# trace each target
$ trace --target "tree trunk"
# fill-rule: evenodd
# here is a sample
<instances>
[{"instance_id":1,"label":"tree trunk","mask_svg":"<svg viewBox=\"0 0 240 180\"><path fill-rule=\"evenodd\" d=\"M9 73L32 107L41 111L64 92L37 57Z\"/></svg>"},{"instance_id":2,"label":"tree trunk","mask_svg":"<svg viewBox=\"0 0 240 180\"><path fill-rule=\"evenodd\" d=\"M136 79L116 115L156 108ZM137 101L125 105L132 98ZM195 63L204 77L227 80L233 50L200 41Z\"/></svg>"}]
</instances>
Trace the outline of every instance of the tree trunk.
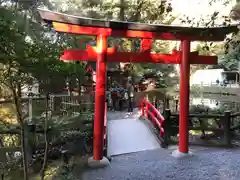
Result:
<instances>
[{"instance_id":1,"label":"tree trunk","mask_svg":"<svg viewBox=\"0 0 240 180\"><path fill-rule=\"evenodd\" d=\"M46 112L45 110L46 115L45 119L44 132L45 148L44 154L44 158L42 166L41 173L40 171L41 180L44 180L46 165L47 167L48 151L48 138L47 134L48 124L48 111L49 103L48 98L49 100L49 94L47 94L46 97Z\"/></svg>"},{"instance_id":2,"label":"tree trunk","mask_svg":"<svg viewBox=\"0 0 240 180\"><path fill-rule=\"evenodd\" d=\"M29 179L28 176L28 165L27 160L28 162L27 157L27 152L28 152L26 147L25 134L24 127L21 127L21 148L22 152L23 166L24 176L24 180L28 180Z\"/></svg>"},{"instance_id":3,"label":"tree trunk","mask_svg":"<svg viewBox=\"0 0 240 180\"><path fill-rule=\"evenodd\" d=\"M124 0L120 0L120 20L123 21L125 20L125 4Z\"/></svg>"},{"instance_id":4,"label":"tree trunk","mask_svg":"<svg viewBox=\"0 0 240 180\"><path fill-rule=\"evenodd\" d=\"M21 137L20 135L21 141L21 147L23 163L24 179L24 180L28 180L28 162L27 154L28 152L26 146L26 142L25 137L26 139L25 133L25 129L23 120L22 115L21 108L20 97L17 95L20 95L21 91L21 85L20 87L18 83L17 91L16 93L16 89L13 85L12 87L12 91L14 100L14 102L16 109L17 118L19 125L20 123L21 129Z\"/></svg>"}]
</instances>

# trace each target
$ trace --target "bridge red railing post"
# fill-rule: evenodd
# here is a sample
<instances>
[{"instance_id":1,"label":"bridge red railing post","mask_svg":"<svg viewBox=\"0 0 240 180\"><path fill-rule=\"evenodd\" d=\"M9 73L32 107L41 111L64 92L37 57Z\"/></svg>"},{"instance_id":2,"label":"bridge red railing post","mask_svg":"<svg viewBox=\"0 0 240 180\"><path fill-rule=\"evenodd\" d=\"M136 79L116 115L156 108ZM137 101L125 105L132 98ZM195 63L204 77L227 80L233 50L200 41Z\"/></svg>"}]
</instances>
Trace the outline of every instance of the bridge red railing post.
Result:
<instances>
[{"instance_id":1,"label":"bridge red railing post","mask_svg":"<svg viewBox=\"0 0 240 180\"><path fill-rule=\"evenodd\" d=\"M168 146L169 142L169 133L170 125L171 117L171 113L170 109L166 109L164 112L164 116L165 120L163 125L164 127L164 131L163 138L164 136L163 140L164 138L163 146L166 147Z\"/></svg>"},{"instance_id":2,"label":"bridge red railing post","mask_svg":"<svg viewBox=\"0 0 240 180\"><path fill-rule=\"evenodd\" d=\"M146 120L150 120L148 119L151 118L151 122L155 128L157 126L159 130L159 134L162 139L164 139L164 131L165 133L164 124L165 120L163 116L161 114L148 100L144 99L143 98L141 105L143 106L141 107L143 118L144 116Z\"/></svg>"}]
</instances>

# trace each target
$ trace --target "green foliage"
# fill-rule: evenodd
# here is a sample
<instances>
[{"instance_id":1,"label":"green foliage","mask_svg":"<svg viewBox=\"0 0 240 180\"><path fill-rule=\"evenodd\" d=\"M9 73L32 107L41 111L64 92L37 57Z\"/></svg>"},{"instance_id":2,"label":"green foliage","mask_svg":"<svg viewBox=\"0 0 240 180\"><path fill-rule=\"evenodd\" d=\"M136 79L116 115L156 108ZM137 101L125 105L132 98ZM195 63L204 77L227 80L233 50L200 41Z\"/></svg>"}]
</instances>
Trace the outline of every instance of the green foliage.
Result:
<instances>
[{"instance_id":1,"label":"green foliage","mask_svg":"<svg viewBox=\"0 0 240 180\"><path fill-rule=\"evenodd\" d=\"M233 70L239 70L239 66L240 56L239 51L240 47L238 39L239 39L239 34L237 35L235 35L235 37L227 42L226 42L227 44L225 46L226 52L227 53L221 56L220 56L219 60L219 64L222 65L225 69L230 71Z\"/></svg>"},{"instance_id":2,"label":"green foliage","mask_svg":"<svg viewBox=\"0 0 240 180\"><path fill-rule=\"evenodd\" d=\"M31 83L32 80L37 79L43 91L48 92L52 92L61 91L65 86L65 81L70 78L74 81L78 80L79 82L84 81L85 71L85 65L81 63L77 66L72 63L65 63L59 60L59 58L64 47L73 46L75 38L71 37L67 38L63 35L51 33L47 35L48 30L27 17L28 14L6 7L0 7L0 30L1 34L0 41L0 84L10 88L16 88L16 86Z\"/></svg>"},{"instance_id":3,"label":"green foliage","mask_svg":"<svg viewBox=\"0 0 240 180\"><path fill-rule=\"evenodd\" d=\"M16 2L16 6L5 6L0 3L0 30L1 34L0 39L0 87L8 89L10 91L9 96L14 99L14 104L16 108L18 125L20 127L14 129L13 125L9 125L9 127L3 127L2 131L10 131L15 130L17 135L21 132L21 149L23 154L24 178L26 180L28 179L28 163L26 157L29 153L25 142L24 133L29 136L28 143L30 145L45 141L42 135L38 138L39 142L35 142L36 138L32 136L32 132L28 132L28 126L25 126L27 122L23 114L23 107L21 103L21 89L23 85L32 84L33 80L37 80L40 84L40 88L46 93L50 93L62 90L65 86L65 81L71 78L75 81L81 82L85 75L85 65L81 63L77 66L71 63L67 64L59 60L63 48L72 47L75 39L71 37L68 38L64 35L57 34L53 32L49 33L49 29L43 27L40 23L36 23L37 17L30 17L34 15L33 9L35 8L25 9L29 7ZM65 138L65 135L58 131L54 131L54 135L49 135L52 141L56 137ZM56 123L55 122L53 130L55 130ZM81 142L83 147L85 145Z\"/></svg>"},{"instance_id":4,"label":"green foliage","mask_svg":"<svg viewBox=\"0 0 240 180\"><path fill-rule=\"evenodd\" d=\"M58 175L55 177L59 180L78 180L78 178L70 171L66 168L65 167L61 167L58 171Z\"/></svg>"}]
</instances>

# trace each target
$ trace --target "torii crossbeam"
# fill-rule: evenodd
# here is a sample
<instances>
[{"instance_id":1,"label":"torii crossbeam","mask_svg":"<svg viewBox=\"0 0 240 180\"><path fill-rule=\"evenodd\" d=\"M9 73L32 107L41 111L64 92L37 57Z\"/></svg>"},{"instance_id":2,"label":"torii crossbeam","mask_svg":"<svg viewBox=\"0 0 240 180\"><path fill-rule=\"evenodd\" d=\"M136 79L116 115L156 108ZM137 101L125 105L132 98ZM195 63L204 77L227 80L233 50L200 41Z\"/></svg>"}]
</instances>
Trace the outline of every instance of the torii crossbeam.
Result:
<instances>
[{"instance_id":1,"label":"torii crossbeam","mask_svg":"<svg viewBox=\"0 0 240 180\"><path fill-rule=\"evenodd\" d=\"M150 46L149 49L145 51L139 52L118 52L117 53L116 48L107 48L106 57L107 62L120 62L147 63L153 63L172 64L181 64L182 57L182 53L183 52L174 50L171 54L150 53L151 48ZM62 60L67 60L72 61L70 60L83 61L96 61L97 59L97 47L87 46L86 50L64 50L64 54L61 57ZM190 52L190 64L217 64L217 57L215 56L202 56L198 55L198 52ZM148 43L152 43L151 41Z\"/></svg>"},{"instance_id":2,"label":"torii crossbeam","mask_svg":"<svg viewBox=\"0 0 240 180\"><path fill-rule=\"evenodd\" d=\"M179 153L188 153L189 149L188 144L188 126L189 104L189 82L190 64L217 64L217 57L213 56L201 56L196 52L190 52L190 41L223 41L226 35L232 32L237 32L238 30L237 26L219 27L210 28L169 26L165 25L153 25L137 23L113 21L95 19L72 16L60 13L53 12L46 10L38 9L43 20L53 25L54 29L58 32L97 36L97 47L89 47L85 50L65 50L64 54L61 58L65 60L73 60L96 61L97 65L96 80L95 105L94 130L94 145L93 160L100 161L103 157L103 136L104 114L104 109L106 85L106 62L125 62L148 63L180 64L180 105L179 128ZM107 48L107 38L111 36L115 37L138 38L142 39L141 52L136 53L130 52L117 52L115 48ZM152 39L175 40L181 41L181 51L175 51L171 54L167 54L151 53L151 47Z\"/></svg>"}]
</instances>

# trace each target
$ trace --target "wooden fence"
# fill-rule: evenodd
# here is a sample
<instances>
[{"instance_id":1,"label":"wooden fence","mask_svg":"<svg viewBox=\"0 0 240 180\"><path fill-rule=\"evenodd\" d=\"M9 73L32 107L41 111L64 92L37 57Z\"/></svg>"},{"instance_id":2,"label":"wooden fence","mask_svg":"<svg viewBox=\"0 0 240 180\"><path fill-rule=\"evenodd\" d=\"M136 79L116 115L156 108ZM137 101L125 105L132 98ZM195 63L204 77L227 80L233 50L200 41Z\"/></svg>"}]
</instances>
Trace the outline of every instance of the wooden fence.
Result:
<instances>
[{"instance_id":1,"label":"wooden fence","mask_svg":"<svg viewBox=\"0 0 240 180\"><path fill-rule=\"evenodd\" d=\"M81 112L85 111L87 109L91 109L93 108L94 100L92 96L88 94L83 94L85 95L78 96L63 94L50 94L48 98L48 109L52 114L57 115L72 115ZM45 96L42 96L38 97L33 97L21 98L21 101L22 109L26 115L27 114L30 116L41 116L42 113L46 111L46 103L47 97ZM0 108L5 108L9 110L14 110L15 107L12 99L8 99L6 100L1 100L0 103Z\"/></svg>"},{"instance_id":2,"label":"wooden fence","mask_svg":"<svg viewBox=\"0 0 240 180\"><path fill-rule=\"evenodd\" d=\"M57 156L61 155L62 148L65 148L70 154L74 151L78 151L77 154L81 153L81 148L87 151L91 151L91 148L86 150L86 146L91 147L93 140L93 119L94 113L93 104L94 104L89 96L80 97L76 97L72 96L70 97L58 96L50 97L48 100L50 103L51 97L53 101L51 105L48 109L53 112L59 112L60 110L64 110L68 112L68 115L64 116L63 115L59 116L53 116L53 120L58 124L58 127L50 127L53 125L49 119L49 126L47 132L48 136L50 136L49 152L48 155L50 159L52 155L53 156ZM42 158L44 151L45 142L43 142L44 128L43 126L44 122L39 122L44 121L44 117L42 117L37 121L27 122L25 128L24 128L27 133L26 141L30 156L33 163L39 158ZM0 168L9 167L15 164L16 166L15 160L13 164L9 159L16 159L11 155L21 150L19 142L17 146L10 145L9 147L5 147L0 144L0 164ZM0 135L0 143L1 143L2 137L11 136L16 136L18 140L20 139L21 129L17 123L13 124L9 123L7 120L1 128ZM21 99L21 103L26 105L25 109L28 111L29 101L30 99L33 106L32 109L35 111L40 102L42 106L38 112L45 113L46 111L46 105L47 97L34 97L32 98L25 98ZM0 101L0 108L11 108L14 115L14 107L12 99L8 100ZM69 113L73 115L72 111L78 112L78 115L70 116L69 117ZM71 135L74 131L75 132L80 135ZM10 153L10 158L7 157ZM28 112L25 113L28 115Z\"/></svg>"},{"instance_id":3,"label":"wooden fence","mask_svg":"<svg viewBox=\"0 0 240 180\"><path fill-rule=\"evenodd\" d=\"M221 143L215 145L223 146L228 147L232 147L232 142L234 138L236 135L235 131L240 130L240 121L236 123L237 119L235 118L240 117L240 113L231 113L231 111L225 111L223 115L217 114L190 114L189 117L189 130L200 131L202 132L202 136L203 140L205 135L206 136L205 132L210 132L215 135L213 136L222 139ZM172 114L170 110L166 110L164 111L165 123L164 127L165 129L165 144L169 144L173 142L171 139L171 136L177 136L179 128L179 114L173 113ZM194 121L198 121L198 125L195 125ZM213 123L205 123L208 122L210 121Z\"/></svg>"},{"instance_id":4,"label":"wooden fence","mask_svg":"<svg viewBox=\"0 0 240 180\"><path fill-rule=\"evenodd\" d=\"M62 156L62 152L66 152L70 154L83 154L93 150L86 148L92 146L93 136L93 121L85 119L78 119L81 117L71 117L73 118L65 119L65 121L69 121L69 123L64 124L58 128L54 128L50 127L47 130L47 135L49 139L48 152L48 159L53 160ZM25 138L27 150L27 154L29 157L29 164L32 165L36 162L43 158L44 154L45 143L43 140L43 136L45 131L41 124L27 124L24 129L26 134L27 134ZM21 147L0 147L0 167L3 169L10 168L16 165L15 158L13 154L17 152L21 152ZM11 135L15 135L20 139L21 128L18 126L3 130L0 132L0 136ZM87 114L93 117L93 112L92 114ZM9 159L9 154L11 155Z\"/></svg>"}]
</instances>

